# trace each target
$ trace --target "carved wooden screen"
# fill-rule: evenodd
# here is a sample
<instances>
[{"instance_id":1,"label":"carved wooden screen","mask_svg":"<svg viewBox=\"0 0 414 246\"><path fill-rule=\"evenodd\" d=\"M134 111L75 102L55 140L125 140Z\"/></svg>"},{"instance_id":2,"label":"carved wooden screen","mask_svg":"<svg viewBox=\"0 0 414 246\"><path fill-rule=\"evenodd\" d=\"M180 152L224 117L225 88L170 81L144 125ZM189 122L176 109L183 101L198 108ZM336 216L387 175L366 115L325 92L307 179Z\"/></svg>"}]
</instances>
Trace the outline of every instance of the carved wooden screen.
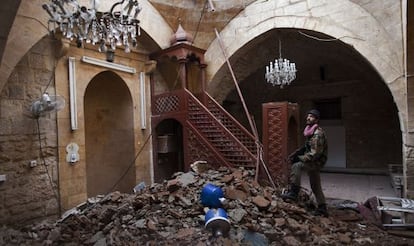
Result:
<instances>
[{"instance_id":1,"label":"carved wooden screen","mask_svg":"<svg viewBox=\"0 0 414 246\"><path fill-rule=\"evenodd\" d=\"M299 140L299 107L296 103L282 102L270 102L262 105L263 113L263 137L264 159L268 169L275 183L281 185L286 185L288 182L290 167L287 162L287 156L298 146Z\"/></svg>"}]
</instances>

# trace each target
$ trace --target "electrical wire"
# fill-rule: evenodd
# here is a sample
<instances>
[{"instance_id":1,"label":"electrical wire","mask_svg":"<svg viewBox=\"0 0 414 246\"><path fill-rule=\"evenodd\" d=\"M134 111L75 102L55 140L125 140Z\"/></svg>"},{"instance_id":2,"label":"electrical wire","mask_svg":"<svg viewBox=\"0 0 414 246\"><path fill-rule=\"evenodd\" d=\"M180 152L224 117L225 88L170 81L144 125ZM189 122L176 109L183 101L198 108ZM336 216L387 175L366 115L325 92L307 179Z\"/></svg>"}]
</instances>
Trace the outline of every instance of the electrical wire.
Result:
<instances>
[{"instance_id":1,"label":"electrical wire","mask_svg":"<svg viewBox=\"0 0 414 246\"><path fill-rule=\"evenodd\" d=\"M195 33L193 36L193 40L191 44L192 46L194 43L196 38L199 31L199 28L202 20L205 13L205 9L207 9L208 0L206 0L203 7L199 20L197 26Z\"/></svg>"},{"instance_id":2,"label":"electrical wire","mask_svg":"<svg viewBox=\"0 0 414 246\"><path fill-rule=\"evenodd\" d=\"M338 38L334 38L324 39L320 38L310 35L298 30L298 34L299 33L304 36L309 38L314 39L318 41L326 42L330 42L340 40L347 37L348 38L357 39L363 41L365 41L365 39L358 37L347 36L343 36Z\"/></svg>"},{"instance_id":3,"label":"electrical wire","mask_svg":"<svg viewBox=\"0 0 414 246\"><path fill-rule=\"evenodd\" d=\"M138 151L133 160L129 165L123 174L112 186L106 193L106 195L100 200L106 200L111 194L111 193L114 189L122 180L127 174L133 165L135 164L136 160L138 157L142 152L144 148L147 144L149 140L152 136L152 132L147 138L144 143L140 150ZM98 203L94 203L85 208L83 212L87 211L95 207Z\"/></svg>"},{"instance_id":4,"label":"electrical wire","mask_svg":"<svg viewBox=\"0 0 414 246\"><path fill-rule=\"evenodd\" d=\"M30 19L34 20L42 25L48 32L50 31L46 25L44 24L39 20L33 17L19 14L16 16L23 17L29 19Z\"/></svg>"},{"instance_id":5,"label":"electrical wire","mask_svg":"<svg viewBox=\"0 0 414 246\"><path fill-rule=\"evenodd\" d=\"M48 83L42 93L42 95L47 92L47 90L51 84L53 79L54 82L54 80L55 70L57 65L57 61L55 61L54 67L52 71L53 71L51 75Z\"/></svg>"},{"instance_id":6,"label":"electrical wire","mask_svg":"<svg viewBox=\"0 0 414 246\"><path fill-rule=\"evenodd\" d=\"M39 145L39 156L42 161L42 163L45 168L48 177L49 183L50 181L50 186L53 192L57 202L59 205L59 198L58 193L57 193L53 184L53 181L50 175L48 167L46 164L46 161L44 156L43 155L43 150L41 140L40 126L39 122L39 118L36 118L37 125L37 129Z\"/></svg>"},{"instance_id":7,"label":"electrical wire","mask_svg":"<svg viewBox=\"0 0 414 246\"><path fill-rule=\"evenodd\" d=\"M111 187L106 193L106 195L100 200L104 200L109 197L114 189L123 179L127 174L131 168L135 163L137 159L140 155L144 149L145 146L147 145L153 134L151 133L150 133L145 141L143 145L137 153L134 158L124 172L120 177ZM93 204L89 206L84 210L86 211L91 209L95 207L98 203L93 203ZM179 75L182 68L181 66L177 71L178 71L177 76L174 83L175 85L178 80L179 76ZM161 115L159 116L162 116L162 112Z\"/></svg>"},{"instance_id":8,"label":"electrical wire","mask_svg":"<svg viewBox=\"0 0 414 246\"><path fill-rule=\"evenodd\" d=\"M49 28L39 20L36 18L30 16L19 14L16 16L22 17L33 20L37 22L42 26L49 32L50 32ZM44 94L47 90L50 85L53 78L55 69L57 64L56 60L53 68L53 72L45 89L42 94ZM56 39L52 39L56 41L58 40ZM49 35L48 35L49 37L51 36Z\"/></svg>"},{"instance_id":9,"label":"electrical wire","mask_svg":"<svg viewBox=\"0 0 414 246\"><path fill-rule=\"evenodd\" d=\"M150 133L140 150L139 150L135 156L135 158L131 162L123 174L114 184L109 190L109 191L105 193L109 193L113 191L113 190L122 180L127 174L131 168L135 163L139 155L140 155L144 148L147 144L149 140L152 136L152 133Z\"/></svg>"},{"instance_id":10,"label":"electrical wire","mask_svg":"<svg viewBox=\"0 0 414 246\"><path fill-rule=\"evenodd\" d=\"M47 30L48 34L50 32L49 28L39 20L36 18L30 16L19 14L16 16L22 17L33 20L37 22L43 27ZM53 72L45 89L42 94L44 94L47 90L51 83L54 76L55 71L57 64L56 60L55 62L54 67L52 71L54 71ZM53 39L54 41L58 41L57 39ZM48 35L49 37L51 36L49 35Z\"/></svg>"},{"instance_id":11,"label":"electrical wire","mask_svg":"<svg viewBox=\"0 0 414 246\"><path fill-rule=\"evenodd\" d=\"M183 69L183 66L180 66L180 64L178 69L176 69L177 75L174 81L173 86L169 91L170 91L174 90L176 86L179 79L181 73Z\"/></svg>"},{"instance_id":12,"label":"electrical wire","mask_svg":"<svg viewBox=\"0 0 414 246\"><path fill-rule=\"evenodd\" d=\"M58 213L62 212L61 211L61 207L59 199L59 191L56 191L56 189L52 178L50 175L48 165L46 164L46 160L43 154L43 149L41 139L40 122L39 117L36 117L37 132L39 145L39 157L41 160L42 164L44 167L49 181L50 187L53 193L57 203L58 207ZM42 93L42 94L46 93L47 90L52 83L54 76L57 63L56 61L55 63L49 81Z\"/></svg>"},{"instance_id":13,"label":"electrical wire","mask_svg":"<svg viewBox=\"0 0 414 246\"><path fill-rule=\"evenodd\" d=\"M150 133L144 143L140 150L138 151L133 160L129 165L123 174L112 186L106 193L108 194L104 196L104 199L110 195L110 191L111 193L114 189L122 180L127 174L131 168L135 163L137 159L142 152L144 148L148 143L150 138L152 137L152 133ZM176 79L174 85L178 81L179 75L181 71L184 68L180 67L178 71ZM90 206L92 207L88 207L88 208L92 208L94 205ZM164 114L162 113L159 115L161 116Z\"/></svg>"}]
</instances>

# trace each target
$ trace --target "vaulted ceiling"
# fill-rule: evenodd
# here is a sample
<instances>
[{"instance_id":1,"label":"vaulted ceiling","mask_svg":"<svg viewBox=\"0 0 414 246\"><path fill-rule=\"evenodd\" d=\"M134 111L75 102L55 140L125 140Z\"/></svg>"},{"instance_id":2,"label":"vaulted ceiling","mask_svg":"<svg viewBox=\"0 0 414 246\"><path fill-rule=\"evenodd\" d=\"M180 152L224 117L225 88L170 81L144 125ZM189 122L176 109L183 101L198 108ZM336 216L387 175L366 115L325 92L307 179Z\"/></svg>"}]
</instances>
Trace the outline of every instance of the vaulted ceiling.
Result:
<instances>
[{"instance_id":1,"label":"vaulted ceiling","mask_svg":"<svg viewBox=\"0 0 414 246\"><path fill-rule=\"evenodd\" d=\"M223 28L238 14L249 4L256 0L190 0L148 0L159 12L164 18L173 30L176 30L180 23L186 31L194 37L194 45L203 49L207 49L211 41L216 38L214 29L220 30Z\"/></svg>"}]
</instances>

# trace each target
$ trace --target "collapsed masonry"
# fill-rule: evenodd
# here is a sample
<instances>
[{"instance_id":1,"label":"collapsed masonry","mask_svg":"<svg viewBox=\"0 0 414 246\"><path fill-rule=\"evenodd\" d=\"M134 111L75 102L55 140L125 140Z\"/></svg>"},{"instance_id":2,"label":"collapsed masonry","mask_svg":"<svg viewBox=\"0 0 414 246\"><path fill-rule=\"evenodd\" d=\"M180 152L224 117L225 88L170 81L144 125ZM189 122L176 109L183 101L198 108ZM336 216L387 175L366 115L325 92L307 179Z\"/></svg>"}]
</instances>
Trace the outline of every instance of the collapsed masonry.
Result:
<instances>
[{"instance_id":1,"label":"collapsed masonry","mask_svg":"<svg viewBox=\"0 0 414 246\"><path fill-rule=\"evenodd\" d=\"M329 207L330 217L315 217L306 209L305 202L309 205L307 192L302 194L302 202L298 205L285 202L279 197L281 190L261 186L254 181L254 170L220 168L219 170L194 171L175 174L171 180L145 187L141 185L137 194L123 194L116 192L93 198L64 214L60 220L53 222L45 222L25 227L18 230L4 227L0 229L0 245L7 245L159 245L327 245L372 245L406 245L414 242L414 240L390 235L365 219L355 210ZM222 187L226 200L223 205L227 212L231 227L229 234L224 237L215 237L205 226L205 209L200 201L200 192L207 182Z\"/></svg>"}]
</instances>

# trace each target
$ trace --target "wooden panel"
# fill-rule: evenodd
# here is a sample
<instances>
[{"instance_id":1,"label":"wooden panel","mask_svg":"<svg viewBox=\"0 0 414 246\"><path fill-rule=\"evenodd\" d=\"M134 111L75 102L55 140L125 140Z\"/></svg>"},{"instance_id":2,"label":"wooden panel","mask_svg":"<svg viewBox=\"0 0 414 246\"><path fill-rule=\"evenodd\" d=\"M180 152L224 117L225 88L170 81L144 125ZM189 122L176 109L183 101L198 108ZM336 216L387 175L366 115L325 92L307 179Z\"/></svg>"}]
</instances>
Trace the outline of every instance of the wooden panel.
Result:
<instances>
[{"instance_id":1,"label":"wooden panel","mask_svg":"<svg viewBox=\"0 0 414 246\"><path fill-rule=\"evenodd\" d=\"M271 175L276 184L283 185L287 185L290 169L290 167L286 161L287 157L294 148L298 147L299 119L299 109L298 105L287 102L273 102L269 103L262 104L263 116L263 137L264 159ZM261 175L263 175L264 171L260 171Z\"/></svg>"}]
</instances>

